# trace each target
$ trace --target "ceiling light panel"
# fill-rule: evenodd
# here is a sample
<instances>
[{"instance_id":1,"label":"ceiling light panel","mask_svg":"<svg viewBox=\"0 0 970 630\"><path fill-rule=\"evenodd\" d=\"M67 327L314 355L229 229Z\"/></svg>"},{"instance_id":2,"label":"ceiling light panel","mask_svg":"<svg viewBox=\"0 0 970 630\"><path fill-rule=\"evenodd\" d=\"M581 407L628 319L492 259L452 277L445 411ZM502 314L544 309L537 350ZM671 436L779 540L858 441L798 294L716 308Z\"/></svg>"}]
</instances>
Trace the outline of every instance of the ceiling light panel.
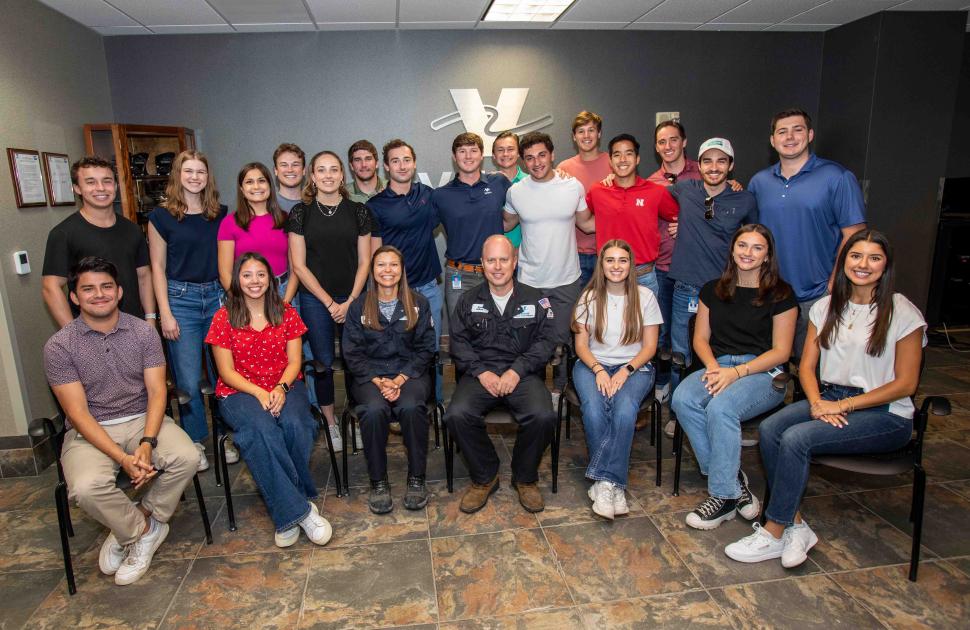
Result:
<instances>
[{"instance_id":1,"label":"ceiling light panel","mask_svg":"<svg viewBox=\"0 0 970 630\"><path fill-rule=\"evenodd\" d=\"M494 0L483 18L483 22L554 22L575 0Z\"/></svg>"}]
</instances>

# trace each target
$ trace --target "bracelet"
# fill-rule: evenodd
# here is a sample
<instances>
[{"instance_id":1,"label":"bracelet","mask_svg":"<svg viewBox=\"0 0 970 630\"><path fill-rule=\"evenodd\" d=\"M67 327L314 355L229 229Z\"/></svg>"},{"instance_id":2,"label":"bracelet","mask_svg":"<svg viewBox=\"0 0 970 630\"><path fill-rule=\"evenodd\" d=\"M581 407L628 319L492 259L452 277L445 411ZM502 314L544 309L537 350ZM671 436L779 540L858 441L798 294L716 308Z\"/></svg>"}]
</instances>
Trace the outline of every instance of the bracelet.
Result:
<instances>
[{"instance_id":1,"label":"bracelet","mask_svg":"<svg viewBox=\"0 0 970 630\"><path fill-rule=\"evenodd\" d=\"M746 372L745 376L750 376L751 372L751 369L749 364L746 363L742 365L746 368Z\"/></svg>"},{"instance_id":2,"label":"bracelet","mask_svg":"<svg viewBox=\"0 0 970 630\"><path fill-rule=\"evenodd\" d=\"M733 370L734 368L739 379L742 377L739 370L737 366L733 366Z\"/></svg>"},{"instance_id":3,"label":"bracelet","mask_svg":"<svg viewBox=\"0 0 970 630\"><path fill-rule=\"evenodd\" d=\"M595 376L599 372L595 370L597 369L595 368L599 367L601 372L602 371L606 371L605 370L601 364L597 363L596 363L592 366L591 370Z\"/></svg>"},{"instance_id":4,"label":"bracelet","mask_svg":"<svg viewBox=\"0 0 970 630\"><path fill-rule=\"evenodd\" d=\"M144 317L145 320L153 320L158 318L158 314L156 313L146 313Z\"/></svg>"},{"instance_id":5,"label":"bracelet","mask_svg":"<svg viewBox=\"0 0 970 630\"><path fill-rule=\"evenodd\" d=\"M325 307L329 310L334 305L335 301L336 300L331 300L331 303Z\"/></svg>"}]
</instances>

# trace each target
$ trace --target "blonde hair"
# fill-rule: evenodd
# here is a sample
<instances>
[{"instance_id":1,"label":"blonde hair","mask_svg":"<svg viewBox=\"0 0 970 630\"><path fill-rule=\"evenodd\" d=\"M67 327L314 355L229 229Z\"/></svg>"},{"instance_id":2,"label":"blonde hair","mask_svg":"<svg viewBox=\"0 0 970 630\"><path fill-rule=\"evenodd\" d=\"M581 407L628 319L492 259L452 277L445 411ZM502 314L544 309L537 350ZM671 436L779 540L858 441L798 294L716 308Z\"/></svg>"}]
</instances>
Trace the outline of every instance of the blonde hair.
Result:
<instances>
[{"instance_id":1,"label":"blonde hair","mask_svg":"<svg viewBox=\"0 0 970 630\"><path fill-rule=\"evenodd\" d=\"M605 252L611 248L619 248L625 251L629 257L631 268L625 282L626 305L623 315L623 331L619 342L625 346L641 340L643 323L639 291L634 263L635 259L630 244L617 238L606 242L599 252L595 269L591 280L586 287L578 302L580 312L574 316L572 327L575 332L582 326L598 343L604 343L604 335L607 325L607 283L604 267ZM595 310L595 321L590 325L590 310Z\"/></svg>"},{"instance_id":2,"label":"blonde hair","mask_svg":"<svg viewBox=\"0 0 970 630\"><path fill-rule=\"evenodd\" d=\"M219 216L220 208L218 191L206 157L203 153L193 150L187 150L179 153L174 160L165 192L166 199L160 205L165 208L180 222L189 210L185 200L180 174L184 163L189 160L196 160L203 163L208 173L206 186L201 193L203 216L206 220L212 220Z\"/></svg>"}]
</instances>

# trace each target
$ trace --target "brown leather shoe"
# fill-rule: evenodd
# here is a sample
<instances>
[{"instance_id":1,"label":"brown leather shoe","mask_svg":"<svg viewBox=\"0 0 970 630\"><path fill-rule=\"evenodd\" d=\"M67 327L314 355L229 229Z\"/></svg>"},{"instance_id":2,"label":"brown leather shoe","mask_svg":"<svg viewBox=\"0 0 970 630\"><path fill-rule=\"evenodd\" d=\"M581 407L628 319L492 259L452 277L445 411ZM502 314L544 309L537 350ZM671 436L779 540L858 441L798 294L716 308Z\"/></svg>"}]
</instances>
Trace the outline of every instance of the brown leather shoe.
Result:
<instances>
[{"instance_id":1,"label":"brown leather shoe","mask_svg":"<svg viewBox=\"0 0 970 630\"><path fill-rule=\"evenodd\" d=\"M649 411L643 411L638 414L635 424L635 431L639 431L646 427L650 422L651 417Z\"/></svg>"},{"instance_id":2,"label":"brown leather shoe","mask_svg":"<svg viewBox=\"0 0 970 630\"><path fill-rule=\"evenodd\" d=\"M540 512L544 510L544 500L536 482L528 483L512 482L518 493L520 503L528 512L535 513Z\"/></svg>"},{"instance_id":3,"label":"brown leather shoe","mask_svg":"<svg viewBox=\"0 0 970 630\"><path fill-rule=\"evenodd\" d=\"M493 479L485 484L479 484L472 482L461 499L460 506L461 511L469 514L476 512L485 506L490 495L494 493L499 487L499 478L497 474Z\"/></svg>"}]
</instances>

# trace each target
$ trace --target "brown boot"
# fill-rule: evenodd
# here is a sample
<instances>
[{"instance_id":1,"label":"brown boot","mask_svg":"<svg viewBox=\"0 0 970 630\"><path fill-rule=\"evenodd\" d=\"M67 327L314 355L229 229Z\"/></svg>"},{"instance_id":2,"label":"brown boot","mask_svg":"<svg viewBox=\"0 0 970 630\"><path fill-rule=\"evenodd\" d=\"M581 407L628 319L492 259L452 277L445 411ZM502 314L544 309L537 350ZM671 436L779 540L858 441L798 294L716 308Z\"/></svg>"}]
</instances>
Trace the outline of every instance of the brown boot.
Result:
<instances>
[{"instance_id":1,"label":"brown boot","mask_svg":"<svg viewBox=\"0 0 970 630\"><path fill-rule=\"evenodd\" d=\"M467 513L474 513L481 509L485 506L490 495L494 493L499 487L499 478L497 474L494 478L485 484L478 484L473 481L461 499L460 506L461 511Z\"/></svg>"},{"instance_id":2,"label":"brown boot","mask_svg":"<svg viewBox=\"0 0 970 630\"><path fill-rule=\"evenodd\" d=\"M635 426L635 431L639 431L646 427L650 422L651 418L650 411L641 411L638 415L636 419Z\"/></svg>"},{"instance_id":3,"label":"brown boot","mask_svg":"<svg viewBox=\"0 0 970 630\"><path fill-rule=\"evenodd\" d=\"M529 512L534 513L540 512L544 510L544 500L536 482L531 483L513 482L513 486L517 489L520 504Z\"/></svg>"}]
</instances>

